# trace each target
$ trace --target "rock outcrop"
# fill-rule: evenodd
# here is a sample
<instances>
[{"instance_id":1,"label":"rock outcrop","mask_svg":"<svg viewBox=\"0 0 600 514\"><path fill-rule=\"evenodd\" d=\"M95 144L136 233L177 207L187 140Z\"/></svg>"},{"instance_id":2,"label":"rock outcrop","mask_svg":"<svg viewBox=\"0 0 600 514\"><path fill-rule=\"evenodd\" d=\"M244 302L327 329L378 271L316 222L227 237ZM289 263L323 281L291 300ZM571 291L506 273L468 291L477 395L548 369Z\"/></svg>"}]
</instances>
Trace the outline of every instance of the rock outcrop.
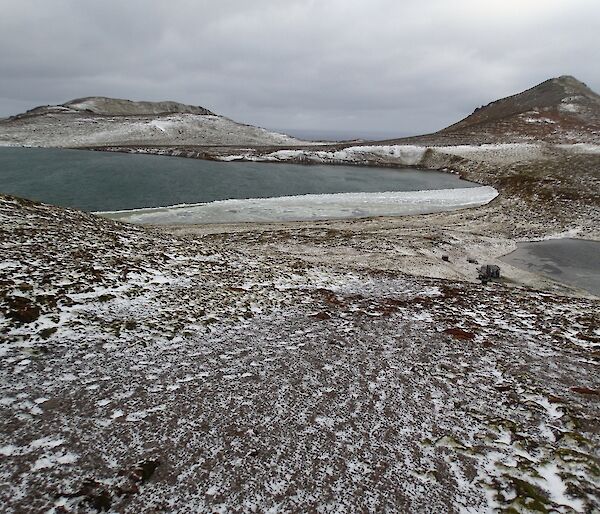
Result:
<instances>
[{"instance_id":1,"label":"rock outcrop","mask_svg":"<svg viewBox=\"0 0 600 514\"><path fill-rule=\"evenodd\" d=\"M150 102L146 101L135 101L94 96L76 99L57 105L40 106L10 118L12 120L35 116L62 113L79 114L83 113L110 116L142 116L153 115L180 114L215 115L212 111L200 106L194 106L171 101Z\"/></svg>"}]
</instances>

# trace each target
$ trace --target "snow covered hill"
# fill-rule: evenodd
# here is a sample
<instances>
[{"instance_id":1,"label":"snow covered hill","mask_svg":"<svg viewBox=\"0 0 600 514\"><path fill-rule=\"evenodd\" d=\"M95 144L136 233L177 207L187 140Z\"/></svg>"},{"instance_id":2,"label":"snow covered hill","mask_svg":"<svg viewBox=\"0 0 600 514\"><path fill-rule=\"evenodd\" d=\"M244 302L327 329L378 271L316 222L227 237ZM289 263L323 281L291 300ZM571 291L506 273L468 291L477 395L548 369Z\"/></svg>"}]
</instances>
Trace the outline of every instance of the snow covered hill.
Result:
<instances>
[{"instance_id":1,"label":"snow covered hill","mask_svg":"<svg viewBox=\"0 0 600 514\"><path fill-rule=\"evenodd\" d=\"M231 145L271 146L310 144L280 133L271 132L261 128L236 122L228 118L217 115L205 108L172 102L139 102L101 97L90 97L70 101L60 105L39 107L4 120L0 120L0 145L55 147L72 147L114 145Z\"/></svg>"}]
</instances>

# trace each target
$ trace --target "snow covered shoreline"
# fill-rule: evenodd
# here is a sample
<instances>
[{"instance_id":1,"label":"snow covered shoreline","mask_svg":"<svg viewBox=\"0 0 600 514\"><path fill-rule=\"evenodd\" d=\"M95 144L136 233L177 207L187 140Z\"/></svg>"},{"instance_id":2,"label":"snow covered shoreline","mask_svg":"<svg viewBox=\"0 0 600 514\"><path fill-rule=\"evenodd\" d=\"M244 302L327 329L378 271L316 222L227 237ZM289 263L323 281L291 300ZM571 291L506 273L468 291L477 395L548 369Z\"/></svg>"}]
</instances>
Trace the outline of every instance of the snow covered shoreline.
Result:
<instances>
[{"instance_id":1,"label":"snow covered shoreline","mask_svg":"<svg viewBox=\"0 0 600 514\"><path fill-rule=\"evenodd\" d=\"M404 166L421 166L425 164L429 153L460 157L479 162L491 162L499 164L542 158L553 150L561 150L566 152L600 154L600 145L586 144L568 144L552 145L536 142L530 143L509 143L470 145L417 145L403 144L381 145L360 145L331 150L309 149L284 149L262 154L249 150L227 155L216 155L215 160L230 161L287 162L287 161L323 164L349 163L354 164L392 164Z\"/></svg>"},{"instance_id":2,"label":"snow covered shoreline","mask_svg":"<svg viewBox=\"0 0 600 514\"><path fill-rule=\"evenodd\" d=\"M409 167L463 174L470 174L483 166L501 167L517 163L547 160L550 161L566 155L586 155L591 156L600 154L600 145L585 143L572 143L552 144L538 141L488 144L444 144L440 141L435 144L382 144L326 145L322 143L316 143L308 147L266 148L248 146L239 148L220 146L118 146L88 147L84 149L110 152L155 155L227 162L247 162L286 163L310 165L347 165L369 167Z\"/></svg>"}]
</instances>

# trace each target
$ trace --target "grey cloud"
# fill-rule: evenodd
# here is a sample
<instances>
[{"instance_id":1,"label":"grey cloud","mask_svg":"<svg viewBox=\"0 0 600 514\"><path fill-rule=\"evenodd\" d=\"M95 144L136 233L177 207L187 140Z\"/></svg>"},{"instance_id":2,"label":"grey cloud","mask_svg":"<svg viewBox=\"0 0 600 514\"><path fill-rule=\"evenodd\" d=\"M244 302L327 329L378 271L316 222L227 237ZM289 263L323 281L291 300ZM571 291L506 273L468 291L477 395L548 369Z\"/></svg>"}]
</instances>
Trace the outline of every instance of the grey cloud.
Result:
<instances>
[{"instance_id":1,"label":"grey cloud","mask_svg":"<svg viewBox=\"0 0 600 514\"><path fill-rule=\"evenodd\" d=\"M600 68L596 65L600 34L600 5L596 0L491 1L340 0L285 0L155 1L29 0L0 0L0 117L43 103L58 103L79 96L100 95L153 100L170 99L202 105L235 119L274 128L353 132L357 135L384 134L389 136L434 131L470 113L474 107L522 90L552 76L572 74L600 91Z\"/></svg>"}]
</instances>

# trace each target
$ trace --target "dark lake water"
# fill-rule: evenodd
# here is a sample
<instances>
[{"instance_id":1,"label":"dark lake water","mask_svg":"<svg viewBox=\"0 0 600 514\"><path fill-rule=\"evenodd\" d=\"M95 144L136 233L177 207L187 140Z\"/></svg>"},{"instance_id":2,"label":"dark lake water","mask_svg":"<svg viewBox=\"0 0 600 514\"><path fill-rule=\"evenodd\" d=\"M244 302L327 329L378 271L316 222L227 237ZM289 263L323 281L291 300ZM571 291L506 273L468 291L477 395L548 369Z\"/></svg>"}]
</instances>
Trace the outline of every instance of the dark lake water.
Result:
<instances>
[{"instance_id":1,"label":"dark lake water","mask_svg":"<svg viewBox=\"0 0 600 514\"><path fill-rule=\"evenodd\" d=\"M596 295L600 295L600 242L582 240L578 239L557 239L535 242L519 243L517 250L502 258L505 262L529 271L544 274L558 281L573 285L588 291Z\"/></svg>"},{"instance_id":2,"label":"dark lake water","mask_svg":"<svg viewBox=\"0 0 600 514\"><path fill-rule=\"evenodd\" d=\"M109 211L205 202L231 199L262 198L309 194L398 191L465 188L478 186L446 173L408 169L370 168L346 166L308 166L288 164L221 162L158 156L107 153L59 149L15 148L0 148L0 192L19 196L52 204L90 211Z\"/></svg>"}]
</instances>

